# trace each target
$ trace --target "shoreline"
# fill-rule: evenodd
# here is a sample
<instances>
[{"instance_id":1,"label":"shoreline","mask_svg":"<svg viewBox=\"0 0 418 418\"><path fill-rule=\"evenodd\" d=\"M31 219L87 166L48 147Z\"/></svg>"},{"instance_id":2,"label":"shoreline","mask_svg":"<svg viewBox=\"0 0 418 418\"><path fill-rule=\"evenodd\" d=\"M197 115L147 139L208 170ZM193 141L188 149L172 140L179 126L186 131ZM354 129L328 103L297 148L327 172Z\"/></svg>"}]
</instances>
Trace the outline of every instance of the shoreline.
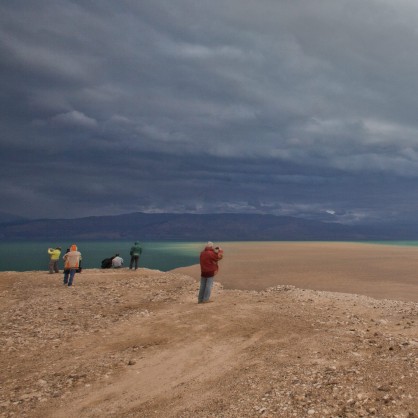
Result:
<instances>
[{"instance_id":1,"label":"shoreline","mask_svg":"<svg viewBox=\"0 0 418 418\"><path fill-rule=\"evenodd\" d=\"M220 263L219 273L215 278L225 289L238 290L263 290L280 285L290 285L300 289L323 291L362 295L374 298L418 302L418 246L399 245L365 242L301 241L257 241L255 242L230 242L220 243L225 252L225 257ZM179 273L187 275L198 281L200 277L199 263L187 266L175 268L164 273ZM23 273L33 272L39 274L49 274L46 270L2 271L0 275L15 273ZM84 268L83 272L96 271L106 271L99 268ZM149 270L162 271L157 269L142 267ZM127 266L120 271L128 271Z\"/></svg>"},{"instance_id":2,"label":"shoreline","mask_svg":"<svg viewBox=\"0 0 418 418\"><path fill-rule=\"evenodd\" d=\"M148 268L166 272L179 268L190 267L198 263L199 254L205 243L193 241L180 241L176 242L168 241L143 241L144 253L142 259L142 266ZM49 260L45 252L45 248L55 244L49 241L40 240L23 243L0 241L0 246L4 256L0 264L0 272L15 271L25 272L30 271L44 271L47 267ZM398 241L275 241L223 241L217 242L222 246L230 248L252 245L258 247L282 245L286 246L301 245L328 245L332 246L349 245L361 246L366 249L371 246L377 246L384 251L385 246L400 248L405 250L418 248L418 241ZM84 269L100 268L101 260L114 253L119 252L127 264L129 260L126 250L128 242L112 241L82 241L83 245L82 252L84 259ZM27 252L33 255L29 258L21 259L21 253ZM95 247L100 244L100 251Z\"/></svg>"},{"instance_id":3,"label":"shoreline","mask_svg":"<svg viewBox=\"0 0 418 418\"><path fill-rule=\"evenodd\" d=\"M256 243L226 243L221 245L225 252L224 258L220 263L219 274L214 278L227 289L248 290L261 290L280 285L292 285L304 289L363 295L381 299L418 302L418 247L390 245L334 242L258 242ZM174 269L173 271L189 275L197 279L200 277L199 265Z\"/></svg>"}]
</instances>

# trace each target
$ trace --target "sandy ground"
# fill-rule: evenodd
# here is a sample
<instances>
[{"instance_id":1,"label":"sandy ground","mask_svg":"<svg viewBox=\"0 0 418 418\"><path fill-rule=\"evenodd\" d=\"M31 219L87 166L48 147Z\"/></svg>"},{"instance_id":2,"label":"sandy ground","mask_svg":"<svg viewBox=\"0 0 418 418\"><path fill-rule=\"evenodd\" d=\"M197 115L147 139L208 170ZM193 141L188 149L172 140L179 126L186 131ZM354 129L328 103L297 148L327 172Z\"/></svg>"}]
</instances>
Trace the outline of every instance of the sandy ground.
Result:
<instances>
[{"instance_id":1,"label":"sandy ground","mask_svg":"<svg viewBox=\"0 0 418 418\"><path fill-rule=\"evenodd\" d=\"M279 284L290 284L300 288L359 294L380 298L391 298L401 300L418 302L418 247L346 243L308 242L304 243L296 242L258 242L256 243L227 243L222 245L226 255L222 263L221 273L218 279L226 289L260 290ZM199 265L179 269L176 271L199 278Z\"/></svg>"},{"instance_id":2,"label":"sandy ground","mask_svg":"<svg viewBox=\"0 0 418 418\"><path fill-rule=\"evenodd\" d=\"M213 303L198 305L196 299L198 286L195 266L167 273L144 269L135 272L127 270L86 270L75 278L75 288L63 287L61 275L49 275L44 272L0 272L0 417L195 417L411 417L418 416L418 286L415 280L417 249L349 244L231 244L224 245L225 255L213 294Z\"/></svg>"}]
</instances>

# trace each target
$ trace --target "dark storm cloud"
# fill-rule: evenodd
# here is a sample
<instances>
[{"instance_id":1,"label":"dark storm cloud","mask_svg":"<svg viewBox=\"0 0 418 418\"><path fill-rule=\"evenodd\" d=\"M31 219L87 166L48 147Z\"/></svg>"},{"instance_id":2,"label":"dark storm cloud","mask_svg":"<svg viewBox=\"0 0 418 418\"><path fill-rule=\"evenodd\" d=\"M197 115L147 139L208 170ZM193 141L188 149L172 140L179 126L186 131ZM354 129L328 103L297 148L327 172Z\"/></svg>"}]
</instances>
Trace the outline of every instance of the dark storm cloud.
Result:
<instances>
[{"instance_id":1,"label":"dark storm cloud","mask_svg":"<svg viewBox=\"0 0 418 418\"><path fill-rule=\"evenodd\" d=\"M40 0L33 4L26 1L3 2L0 8L1 165L2 211L28 216L77 216L142 211L251 212L285 214L349 222L392 217L412 216L418 203L416 193L418 166L418 58L416 54L418 7L411 1L292 1L226 1L198 2L189 0L99 1Z\"/></svg>"}]
</instances>

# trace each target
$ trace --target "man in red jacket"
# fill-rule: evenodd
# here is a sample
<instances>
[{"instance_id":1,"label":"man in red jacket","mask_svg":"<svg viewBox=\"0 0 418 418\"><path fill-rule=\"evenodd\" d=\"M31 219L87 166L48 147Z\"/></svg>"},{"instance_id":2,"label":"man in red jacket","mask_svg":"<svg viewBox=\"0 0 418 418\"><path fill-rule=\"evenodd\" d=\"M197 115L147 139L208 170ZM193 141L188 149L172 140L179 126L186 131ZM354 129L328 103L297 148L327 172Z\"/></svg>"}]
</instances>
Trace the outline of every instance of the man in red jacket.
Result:
<instances>
[{"instance_id":1,"label":"man in red jacket","mask_svg":"<svg viewBox=\"0 0 418 418\"><path fill-rule=\"evenodd\" d=\"M212 242L208 242L205 248L200 255L200 260L201 274L200 287L198 297L198 303L208 303L210 298L214 277L217 273L219 268L217 262L223 258L223 250L219 247L214 247L214 244Z\"/></svg>"}]
</instances>

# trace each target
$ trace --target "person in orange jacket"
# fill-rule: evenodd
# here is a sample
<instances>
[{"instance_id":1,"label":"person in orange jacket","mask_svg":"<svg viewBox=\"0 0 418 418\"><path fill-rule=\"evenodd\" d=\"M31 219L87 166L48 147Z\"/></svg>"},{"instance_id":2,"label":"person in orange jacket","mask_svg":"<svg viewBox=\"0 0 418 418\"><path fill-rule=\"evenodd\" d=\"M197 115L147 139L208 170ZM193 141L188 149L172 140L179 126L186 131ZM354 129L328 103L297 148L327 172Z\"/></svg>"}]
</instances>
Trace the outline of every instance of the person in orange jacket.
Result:
<instances>
[{"instance_id":1,"label":"person in orange jacket","mask_svg":"<svg viewBox=\"0 0 418 418\"><path fill-rule=\"evenodd\" d=\"M78 250L76 245L74 244L70 246L70 251L66 253L63 257L64 261L64 285L72 286L74 277L77 270L80 266L80 262L82 258L81 254Z\"/></svg>"},{"instance_id":2,"label":"person in orange jacket","mask_svg":"<svg viewBox=\"0 0 418 418\"><path fill-rule=\"evenodd\" d=\"M211 295L211 291L213 286L214 277L218 272L219 268L218 263L223 257L223 250L219 247L214 247L214 244L212 242L208 242L203 250L200 255L201 278L200 282L200 286L198 296L198 303L208 303Z\"/></svg>"}]
</instances>

